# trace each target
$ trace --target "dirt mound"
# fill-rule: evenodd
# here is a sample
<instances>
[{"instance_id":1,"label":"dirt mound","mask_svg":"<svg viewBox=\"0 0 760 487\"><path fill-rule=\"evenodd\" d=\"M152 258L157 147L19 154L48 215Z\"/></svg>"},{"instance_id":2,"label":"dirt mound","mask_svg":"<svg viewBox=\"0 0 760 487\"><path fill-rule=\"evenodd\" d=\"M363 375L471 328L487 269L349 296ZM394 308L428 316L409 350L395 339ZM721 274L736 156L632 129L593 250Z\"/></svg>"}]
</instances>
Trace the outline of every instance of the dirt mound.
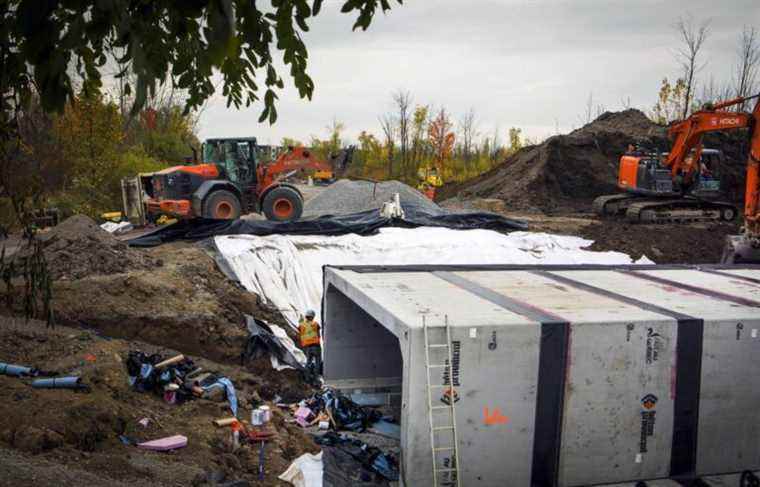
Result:
<instances>
[{"instance_id":1,"label":"dirt mound","mask_svg":"<svg viewBox=\"0 0 760 487\"><path fill-rule=\"evenodd\" d=\"M509 208L526 210L537 209L547 212L568 208L579 209L585 206L589 200L601 194L616 191L617 164L621 153L625 151L628 144L634 142L661 149L666 146L665 132L663 128L653 123L640 110L630 109L618 113L607 112L591 123L566 135L553 136L541 144L524 148L506 159L501 165L474 179L456 186L443 188L440 192L441 199L457 196L465 199L473 197L502 199Z\"/></svg>"},{"instance_id":2,"label":"dirt mound","mask_svg":"<svg viewBox=\"0 0 760 487\"><path fill-rule=\"evenodd\" d=\"M258 297L232 282L217 268L214 260L199 247L177 242L146 250L147 257L162 262L162 266L144 270L133 270L120 274L92 275L78 280L53 282L54 305L57 322L68 325L92 327L109 336L140 340L154 344L178 349L186 353L197 354L217 361L234 362L238 360L248 334L244 326L244 313L278 324L285 324L279 314L263 305Z\"/></svg>"},{"instance_id":3,"label":"dirt mound","mask_svg":"<svg viewBox=\"0 0 760 487\"><path fill-rule=\"evenodd\" d=\"M599 195L617 192L617 175L619 159L631 142L658 151L668 151L670 147L665 127L655 124L641 110L629 109L621 112L606 112L592 122L568 134L553 136L540 144L523 148L492 170L464 183L446 186L437 193L439 202L454 197L466 200L474 198L496 198L504 201L510 210L540 211L546 213L565 213L569 211L590 211L591 200ZM746 130L706 134L703 146L723 151L726 161L720 169L722 191L729 200L740 203L743 197L746 161L748 150Z\"/></svg>"},{"instance_id":4,"label":"dirt mound","mask_svg":"<svg viewBox=\"0 0 760 487\"><path fill-rule=\"evenodd\" d=\"M126 244L100 228L92 219L83 215L74 215L50 230L39 235L42 242L52 280L74 280L93 275L121 274L131 270L149 269L161 263L141 250L129 248Z\"/></svg>"},{"instance_id":5,"label":"dirt mound","mask_svg":"<svg viewBox=\"0 0 760 487\"><path fill-rule=\"evenodd\" d=\"M308 202L305 211L305 216L310 217L325 215L338 215L347 214L381 208L383 203L392 199L394 194L398 193L402 204L412 204L432 212L441 210L437 205L414 188L395 180L382 182L354 181L344 179L338 181L327 188Z\"/></svg>"}]
</instances>

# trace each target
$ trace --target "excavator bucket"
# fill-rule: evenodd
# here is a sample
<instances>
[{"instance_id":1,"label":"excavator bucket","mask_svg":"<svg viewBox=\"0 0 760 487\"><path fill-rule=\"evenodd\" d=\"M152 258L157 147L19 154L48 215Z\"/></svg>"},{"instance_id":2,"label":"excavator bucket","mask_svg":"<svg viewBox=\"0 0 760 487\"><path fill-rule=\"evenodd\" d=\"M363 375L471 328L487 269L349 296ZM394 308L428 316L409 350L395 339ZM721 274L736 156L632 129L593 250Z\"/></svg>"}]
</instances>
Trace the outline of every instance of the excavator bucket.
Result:
<instances>
[{"instance_id":1,"label":"excavator bucket","mask_svg":"<svg viewBox=\"0 0 760 487\"><path fill-rule=\"evenodd\" d=\"M730 235L726 237L721 263L728 264L741 263L760 264L760 242L754 242L745 235Z\"/></svg>"}]
</instances>

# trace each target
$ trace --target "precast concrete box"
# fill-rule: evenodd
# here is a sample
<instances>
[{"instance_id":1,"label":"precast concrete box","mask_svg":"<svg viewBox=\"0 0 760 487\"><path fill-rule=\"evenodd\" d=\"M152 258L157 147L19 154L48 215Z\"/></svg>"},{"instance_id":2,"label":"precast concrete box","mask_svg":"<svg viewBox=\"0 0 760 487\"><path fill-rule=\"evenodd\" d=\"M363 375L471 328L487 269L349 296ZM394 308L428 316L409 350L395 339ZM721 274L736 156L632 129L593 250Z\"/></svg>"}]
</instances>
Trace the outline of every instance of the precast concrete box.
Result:
<instances>
[{"instance_id":1,"label":"precast concrete box","mask_svg":"<svg viewBox=\"0 0 760 487\"><path fill-rule=\"evenodd\" d=\"M351 392L380 392L399 397L402 484L409 486L433 485L433 467L452 471L437 478L440 485L485 486L575 486L665 478L688 479L700 476L760 469L760 267L756 266L404 266L400 267L326 267L324 274L324 376L327 384ZM459 463L449 449L454 436L437 426L451 424L450 408L429 408L427 376L430 371L432 406L454 404ZM449 343L449 347L429 347L425 344ZM445 339L447 323L452 340ZM443 366L428 370L426 363ZM426 343L423 326L430 333Z\"/></svg>"}]
</instances>

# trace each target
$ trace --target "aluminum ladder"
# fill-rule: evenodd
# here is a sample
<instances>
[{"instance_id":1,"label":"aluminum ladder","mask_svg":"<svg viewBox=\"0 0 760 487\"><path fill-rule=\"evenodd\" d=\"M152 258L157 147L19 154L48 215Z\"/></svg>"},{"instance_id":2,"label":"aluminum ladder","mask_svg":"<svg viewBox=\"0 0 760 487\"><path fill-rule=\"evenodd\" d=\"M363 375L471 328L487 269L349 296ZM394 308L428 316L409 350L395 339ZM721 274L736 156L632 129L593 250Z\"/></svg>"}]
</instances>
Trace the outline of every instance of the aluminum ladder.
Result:
<instances>
[{"instance_id":1,"label":"aluminum ladder","mask_svg":"<svg viewBox=\"0 0 760 487\"><path fill-rule=\"evenodd\" d=\"M433 487L445 486L453 486L460 487L459 460L455 407L454 373L451 346L451 333L447 315L445 319L445 324L441 327L428 327L425 315L422 316L425 347L426 380L427 386L428 408L433 476ZM431 371L448 368L448 384L431 384ZM430 364L431 349L444 349L447 359L444 363ZM443 390L444 396L448 391L449 397L448 405L437 405L433 404L434 390ZM446 343L430 343L430 329L443 330L445 334ZM438 466L437 457L438 452L452 452L451 464L442 468ZM434 417L436 410L449 410L449 421L445 424L436 424ZM450 446L437 446L436 435L449 433L451 440ZM439 482L439 474L449 479Z\"/></svg>"}]
</instances>

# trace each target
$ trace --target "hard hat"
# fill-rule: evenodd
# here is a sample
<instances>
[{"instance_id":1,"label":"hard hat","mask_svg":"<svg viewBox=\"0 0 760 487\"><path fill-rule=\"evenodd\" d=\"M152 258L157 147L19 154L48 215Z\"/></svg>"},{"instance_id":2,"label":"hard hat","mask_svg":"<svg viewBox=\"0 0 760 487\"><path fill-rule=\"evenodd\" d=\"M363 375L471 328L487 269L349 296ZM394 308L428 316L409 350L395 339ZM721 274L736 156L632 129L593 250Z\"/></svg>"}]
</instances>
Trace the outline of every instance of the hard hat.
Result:
<instances>
[{"instance_id":1,"label":"hard hat","mask_svg":"<svg viewBox=\"0 0 760 487\"><path fill-rule=\"evenodd\" d=\"M308 318L313 319L316 315L315 311L310 309L311 310L307 310L305 314L306 318Z\"/></svg>"}]
</instances>

